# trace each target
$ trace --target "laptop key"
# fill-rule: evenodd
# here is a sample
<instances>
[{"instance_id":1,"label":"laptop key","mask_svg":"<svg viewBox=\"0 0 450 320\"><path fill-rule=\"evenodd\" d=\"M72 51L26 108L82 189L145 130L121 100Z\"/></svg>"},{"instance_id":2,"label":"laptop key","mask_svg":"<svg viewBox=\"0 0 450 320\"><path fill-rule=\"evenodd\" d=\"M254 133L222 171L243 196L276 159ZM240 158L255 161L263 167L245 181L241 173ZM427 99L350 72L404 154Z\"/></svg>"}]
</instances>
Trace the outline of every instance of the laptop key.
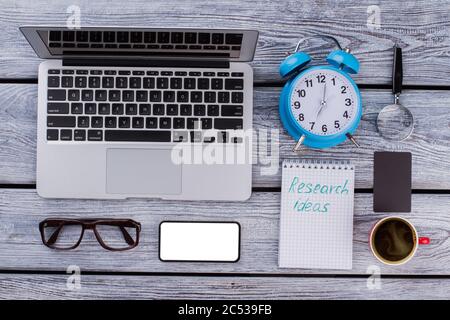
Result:
<instances>
[{"instance_id":1,"label":"laptop key","mask_svg":"<svg viewBox=\"0 0 450 320\"><path fill-rule=\"evenodd\" d=\"M173 89L181 89L182 87L182 78L171 78L170 81L170 88Z\"/></svg>"},{"instance_id":2,"label":"laptop key","mask_svg":"<svg viewBox=\"0 0 450 320\"><path fill-rule=\"evenodd\" d=\"M120 31L118 32L117 33L117 42L121 43L125 43L129 42L129 34L128 32Z\"/></svg>"},{"instance_id":3,"label":"laptop key","mask_svg":"<svg viewBox=\"0 0 450 320\"><path fill-rule=\"evenodd\" d=\"M215 44L223 44L224 38L224 34L220 33L213 33L212 36L212 43Z\"/></svg>"},{"instance_id":4,"label":"laptop key","mask_svg":"<svg viewBox=\"0 0 450 320\"><path fill-rule=\"evenodd\" d=\"M102 80L102 87L105 88L113 88L114 86L114 77L103 77Z\"/></svg>"},{"instance_id":5,"label":"laptop key","mask_svg":"<svg viewBox=\"0 0 450 320\"><path fill-rule=\"evenodd\" d=\"M148 92L146 91L138 90L140 91L136 91L136 101L139 102L147 102L148 100Z\"/></svg>"},{"instance_id":6,"label":"laptop key","mask_svg":"<svg viewBox=\"0 0 450 320\"><path fill-rule=\"evenodd\" d=\"M184 81L184 89L195 89L196 83L196 79L194 78L185 78Z\"/></svg>"},{"instance_id":7,"label":"laptop key","mask_svg":"<svg viewBox=\"0 0 450 320\"><path fill-rule=\"evenodd\" d=\"M221 115L227 117L243 116L243 106L241 105L222 105L221 110Z\"/></svg>"},{"instance_id":8,"label":"laptop key","mask_svg":"<svg viewBox=\"0 0 450 320\"><path fill-rule=\"evenodd\" d=\"M122 115L124 112L124 105L120 103L119 104L115 103L113 104L112 105L112 114L115 115Z\"/></svg>"},{"instance_id":9,"label":"laptop key","mask_svg":"<svg viewBox=\"0 0 450 320\"><path fill-rule=\"evenodd\" d=\"M103 131L101 130L88 130L88 140L91 141L102 141L103 139Z\"/></svg>"},{"instance_id":10,"label":"laptop key","mask_svg":"<svg viewBox=\"0 0 450 320\"><path fill-rule=\"evenodd\" d=\"M170 129L171 127L171 118L163 117L161 118L160 119L159 125L160 129Z\"/></svg>"},{"instance_id":11,"label":"laptop key","mask_svg":"<svg viewBox=\"0 0 450 320\"><path fill-rule=\"evenodd\" d=\"M219 105L208 105L207 114L209 116L219 116Z\"/></svg>"},{"instance_id":12,"label":"laptop key","mask_svg":"<svg viewBox=\"0 0 450 320\"><path fill-rule=\"evenodd\" d=\"M106 42L115 42L115 32L108 31L104 31L106 32L103 32L103 41Z\"/></svg>"},{"instance_id":13,"label":"laptop key","mask_svg":"<svg viewBox=\"0 0 450 320\"><path fill-rule=\"evenodd\" d=\"M134 91L128 90L126 90L122 92L122 100L126 102L133 102L134 100Z\"/></svg>"},{"instance_id":14,"label":"laptop key","mask_svg":"<svg viewBox=\"0 0 450 320\"><path fill-rule=\"evenodd\" d=\"M226 44L237 45L241 44L242 43L242 39L243 35L241 34L226 34L226 36L225 40Z\"/></svg>"},{"instance_id":15,"label":"laptop key","mask_svg":"<svg viewBox=\"0 0 450 320\"><path fill-rule=\"evenodd\" d=\"M203 95L201 91L191 91L191 93L190 98L192 103L198 102L202 102Z\"/></svg>"},{"instance_id":16,"label":"laptop key","mask_svg":"<svg viewBox=\"0 0 450 320\"><path fill-rule=\"evenodd\" d=\"M202 89L207 90L209 89L209 78L199 78L198 81L198 89Z\"/></svg>"},{"instance_id":17,"label":"laptop key","mask_svg":"<svg viewBox=\"0 0 450 320\"><path fill-rule=\"evenodd\" d=\"M184 104L180 105L180 115L189 116L193 115L192 114L192 105L188 104Z\"/></svg>"},{"instance_id":18,"label":"laptop key","mask_svg":"<svg viewBox=\"0 0 450 320\"><path fill-rule=\"evenodd\" d=\"M233 129L243 129L243 121L242 119L230 118L215 118L214 121L214 129L222 130Z\"/></svg>"},{"instance_id":19,"label":"laptop key","mask_svg":"<svg viewBox=\"0 0 450 320\"><path fill-rule=\"evenodd\" d=\"M185 43L190 44L195 44L197 41L197 34L193 32L186 32L185 35Z\"/></svg>"},{"instance_id":20,"label":"laptop key","mask_svg":"<svg viewBox=\"0 0 450 320\"><path fill-rule=\"evenodd\" d=\"M49 69L48 72L48 74L60 74L60 70L54 69Z\"/></svg>"},{"instance_id":21,"label":"laptop key","mask_svg":"<svg viewBox=\"0 0 450 320\"><path fill-rule=\"evenodd\" d=\"M61 79L61 86L64 87L70 88L73 87L74 78L71 76L63 76Z\"/></svg>"},{"instance_id":22,"label":"laptop key","mask_svg":"<svg viewBox=\"0 0 450 320\"><path fill-rule=\"evenodd\" d=\"M95 100L98 101L106 101L107 99L107 91L105 90L96 90L95 93Z\"/></svg>"},{"instance_id":23,"label":"laptop key","mask_svg":"<svg viewBox=\"0 0 450 320\"><path fill-rule=\"evenodd\" d=\"M158 32L158 43L169 43L170 39L170 33L168 32Z\"/></svg>"},{"instance_id":24,"label":"laptop key","mask_svg":"<svg viewBox=\"0 0 450 320\"><path fill-rule=\"evenodd\" d=\"M119 117L119 128L130 128L130 117Z\"/></svg>"},{"instance_id":25,"label":"laptop key","mask_svg":"<svg viewBox=\"0 0 450 320\"><path fill-rule=\"evenodd\" d=\"M206 91L208 92L204 92L204 102L207 103L215 103L216 101L216 92L212 92Z\"/></svg>"},{"instance_id":26,"label":"laptop key","mask_svg":"<svg viewBox=\"0 0 450 320\"><path fill-rule=\"evenodd\" d=\"M150 102L161 102L161 91L150 91L150 96L149 98Z\"/></svg>"},{"instance_id":27,"label":"laptop key","mask_svg":"<svg viewBox=\"0 0 450 320\"><path fill-rule=\"evenodd\" d=\"M52 41L60 41L61 39L61 31L50 31L49 36L49 40Z\"/></svg>"},{"instance_id":28,"label":"laptop key","mask_svg":"<svg viewBox=\"0 0 450 320\"><path fill-rule=\"evenodd\" d=\"M157 118L155 117L147 117L146 120L146 128L157 128Z\"/></svg>"},{"instance_id":29,"label":"laptop key","mask_svg":"<svg viewBox=\"0 0 450 320\"><path fill-rule=\"evenodd\" d=\"M225 89L228 90L242 90L244 89L243 80L244 79L225 79Z\"/></svg>"},{"instance_id":30,"label":"laptop key","mask_svg":"<svg viewBox=\"0 0 450 320\"><path fill-rule=\"evenodd\" d=\"M81 103L72 103L71 106L71 113L74 114L82 114L83 112L83 104Z\"/></svg>"},{"instance_id":31,"label":"laptop key","mask_svg":"<svg viewBox=\"0 0 450 320\"><path fill-rule=\"evenodd\" d=\"M130 88L136 89L140 89L141 87L141 78L135 77L131 77L130 80Z\"/></svg>"},{"instance_id":32,"label":"laptop key","mask_svg":"<svg viewBox=\"0 0 450 320\"><path fill-rule=\"evenodd\" d=\"M205 116L205 111L206 113L205 105L194 105L194 116Z\"/></svg>"},{"instance_id":33,"label":"laptop key","mask_svg":"<svg viewBox=\"0 0 450 320\"><path fill-rule=\"evenodd\" d=\"M60 83L60 77L58 76L48 76L48 80L47 83L48 87L59 87Z\"/></svg>"},{"instance_id":34,"label":"laptop key","mask_svg":"<svg viewBox=\"0 0 450 320\"><path fill-rule=\"evenodd\" d=\"M149 104L140 104L139 107L139 114L142 115L150 115L151 111L151 105Z\"/></svg>"},{"instance_id":35,"label":"laptop key","mask_svg":"<svg viewBox=\"0 0 450 320\"><path fill-rule=\"evenodd\" d=\"M143 88L149 89L153 89L155 86L155 78L151 78L147 77L143 79Z\"/></svg>"},{"instance_id":36,"label":"laptop key","mask_svg":"<svg viewBox=\"0 0 450 320\"><path fill-rule=\"evenodd\" d=\"M125 77L117 77L116 80L116 88L127 88L128 83L128 79Z\"/></svg>"},{"instance_id":37,"label":"laptop key","mask_svg":"<svg viewBox=\"0 0 450 320\"><path fill-rule=\"evenodd\" d=\"M77 129L79 130L74 130L74 141L85 141L86 139L86 131L82 129Z\"/></svg>"},{"instance_id":38,"label":"laptop key","mask_svg":"<svg viewBox=\"0 0 450 320\"><path fill-rule=\"evenodd\" d=\"M208 33L199 33L199 39L198 43L203 44L209 44L210 42L210 34Z\"/></svg>"},{"instance_id":39,"label":"laptop key","mask_svg":"<svg viewBox=\"0 0 450 320\"><path fill-rule=\"evenodd\" d=\"M127 115L137 115L137 104L126 104L125 109L126 116Z\"/></svg>"},{"instance_id":40,"label":"laptop key","mask_svg":"<svg viewBox=\"0 0 450 320\"><path fill-rule=\"evenodd\" d=\"M199 129L200 127L200 123L198 118L187 118L187 122L186 125L187 129Z\"/></svg>"},{"instance_id":41,"label":"laptop key","mask_svg":"<svg viewBox=\"0 0 450 320\"><path fill-rule=\"evenodd\" d=\"M105 141L117 141L140 142L171 142L171 131L165 130L105 130Z\"/></svg>"},{"instance_id":42,"label":"laptop key","mask_svg":"<svg viewBox=\"0 0 450 320\"><path fill-rule=\"evenodd\" d=\"M78 90L68 90L68 100L71 101L79 101L80 99L80 91Z\"/></svg>"},{"instance_id":43,"label":"laptop key","mask_svg":"<svg viewBox=\"0 0 450 320\"><path fill-rule=\"evenodd\" d=\"M223 79L221 78L215 78L211 79L211 89L216 90L222 90L223 88Z\"/></svg>"},{"instance_id":44,"label":"laptop key","mask_svg":"<svg viewBox=\"0 0 450 320\"><path fill-rule=\"evenodd\" d=\"M82 90L82 95L81 93L82 101L93 101L93 90Z\"/></svg>"},{"instance_id":45,"label":"laptop key","mask_svg":"<svg viewBox=\"0 0 450 320\"><path fill-rule=\"evenodd\" d=\"M142 117L133 117L132 120L132 127L135 128L144 128L144 118Z\"/></svg>"},{"instance_id":46,"label":"laptop key","mask_svg":"<svg viewBox=\"0 0 450 320\"><path fill-rule=\"evenodd\" d=\"M166 102L175 102L175 91L164 91L163 94L163 101Z\"/></svg>"},{"instance_id":47,"label":"laptop key","mask_svg":"<svg viewBox=\"0 0 450 320\"><path fill-rule=\"evenodd\" d=\"M166 108L166 114L169 115L178 115L178 105L174 104L168 104Z\"/></svg>"},{"instance_id":48,"label":"laptop key","mask_svg":"<svg viewBox=\"0 0 450 320\"><path fill-rule=\"evenodd\" d=\"M189 93L186 91L178 91L177 94L177 102L188 102L189 100Z\"/></svg>"},{"instance_id":49,"label":"laptop key","mask_svg":"<svg viewBox=\"0 0 450 320\"><path fill-rule=\"evenodd\" d=\"M47 129L47 140L50 141L57 141L58 139L58 129Z\"/></svg>"},{"instance_id":50,"label":"laptop key","mask_svg":"<svg viewBox=\"0 0 450 320\"><path fill-rule=\"evenodd\" d=\"M100 86L100 77L89 77L89 88L99 88Z\"/></svg>"},{"instance_id":51,"label":"laptop key","mask_svg":"<svg viewBox=\"0 0 450 320\"><path fill-rule=\"evenodd\" d=\"M103 126L103 117L92 117L91 120L91 127L94 128L102 128Z\"/></svg>"},{"instance_id":52,"label":"laptop key","mask_svg":"<svg viewBox=\"0 0 450 320\"><path fill-rule=\"evenodd\" d=\"M78 120L78 127L82 128L86 128L89 127L89 117L83 116L79 116L77 120Z\"/></svg>"},{"instance_id":53,"label":"laptop key","mask_svg":"<svg viewBox=\"0 0 450 320\"><path fill-rule=\"evenodd\" d=\"M63 141L71 141L72 139L72 130L68 129L62 129L60 132L60 140Z\"/></svg>"},{"instance_id":54,"label":"laptop key","mask_svg":"<svg viewBox=\"0 0 450 320\"><path fill-rule=\"evenodd\" d=\"M47 113L50 114L68 114L69 112L69 103L48 103L47 106Z\"/></svg>"},{"instance_id":55,"label":"laptop key","mask_svg":"<svg viewBox=\"0 0 450 320\"><path fill-rule=\"evenodd\" d=\"M230 101L230 93L226 91L223 91L218 93L218 103L229 103Z\"/></svg>"},{"instance_id":56,"label":"laptop key","mask_svg":"<svg viewBox=\"0 0 450 320\"><path fill-rule=\"evenodd\" d=\"M173 142L188 142L189 140L189 136L187 131L174 131L173 136Z\"/></svg>"},{"instance_id":57,"label":"laptop key","mask_svg":"<svg viewBox=\"0 0 450 320\"><path fill-rule=\"evenodd\" d=\"M154 104L153 107L153 115L164 115L164 104Z\"/></svg>"},{"instance_id":58,"label":"laptop key","mask_svg":"<svg viewBox=\"0 0 450 320\"><path fill-rule=\"evenodd\" d=\"M94 103L86 103L85 106L85 114L96 114L96 104Z\"/></svg>"},{"instance_id":59,"label":"laptop key","mask_svg":"<svg viewBox=\"0 0 450 320\"><path fill-rule=\"evenodd\" d=\"M47 99L50 101L65 101L66 99L66 90L54 89L49 89L48 92Z\"/></svg>"},{"instance_id":60,"label":"laptop key","mask_svg":"<svg viewBox=\"0 0 450 320\"><path fill-rule=\"evenodd\" d=\"M160 89L167 89L169 85L169 81L168 78L157 78L156 84L157 82L157 88Z\"/></svg>"},{"instance_id":61,"label":"laptop key","mask_svg":"<svg viewBox=\"0 0 450 320\"><path fill-rule=\"evenodd\" d=\"M59 127L64 128L71 127L75 127L76 123L76 117L74 116L48 116L47 119L47 126L50 127Z\"/></svg>"},{"instance_id":62,"label":"laptop key","mask_svg":"<svg viewBox=\"0 0 450 320\"><path fill-rule=\"evenodd\" d=\"M201 118L201 125L202 129L212 129L212 118Z\"/></svg>"},{"instance_id":63,"label":"laptop key","mask_svg":"<svg viewBox=\"0 0 450 320\"><path fill-rule=\"evenodd\" d=\"M243 92L232 92L231 97L232 104L233 103L243 103Z\"/></svg>"},{"instance_id":64,"label":"laptop key","mask_svg":"<svg viewBox=\"0 0 450 320\"><path fill-rule=\"evenodd\" d=\"M176 129L184 129L185 127L185 119L183 118L174 118L173 123L173 128Z\"/></svg>"},{"instance_id":65,"label":"laptop key","mask_svg":"<svg viewBox=\"0 0 450 320\"><path fill-rule=\"evenodd\" d=\"M120 101L121 93L119 90L110 90L109 93L109 101Z\"/></svg>"},{"instance_id":66,"label":"laptop key","mask_svg":"<svg viewBox=\"0 0 450 320\"><path fill-rule=\"evenodd\" d=\"M100 103L99 106L99 114L104 115L109 115L110 113L110 104L108 103Z\"/></svg>"},{"instance_id":67,"label":"laptop key","mask_svg":"<svg viewBox=\"0 0 450 320\"><path fill-rule=\"evenodd\" d=\"M117 124L117 118L115 117L105 117L105 128L116 128Z\"/></svg>"},{"instance_id":68,"label":"laptop key","mask_svg":"<svg viewBox=\"0 0 450 320\"><path fill-rule=\"evenodd\" d=\"M78 77L75 77L75 87L78 88L85 88L87 85L87 77L80 76L76 76Z\"/></svg>"},{"instance_id":69,"label":"laptop key","mask_svg":"<svg viewBox=\"0 0 450 320\"><path fill-rule=\"evenodd\" d=\"M190 132L191 142L193 142L197 143L202 141L202 132L200 131L192 131Z\"/></svg>"}]
</instances>

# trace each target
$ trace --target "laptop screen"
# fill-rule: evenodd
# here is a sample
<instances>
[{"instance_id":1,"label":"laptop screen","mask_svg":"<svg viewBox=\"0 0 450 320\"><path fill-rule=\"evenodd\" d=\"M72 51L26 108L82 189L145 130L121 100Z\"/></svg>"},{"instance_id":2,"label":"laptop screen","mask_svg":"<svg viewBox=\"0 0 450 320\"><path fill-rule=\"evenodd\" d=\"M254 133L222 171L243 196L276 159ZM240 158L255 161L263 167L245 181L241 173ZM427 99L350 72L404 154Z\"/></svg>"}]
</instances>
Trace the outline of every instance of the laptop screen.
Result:
<instances>
[{"instance_id":1,"label":"laptop screen","mask_svg":"<svg viewBox=\"0 0 450 320\"><path fill-rule=\"evenodd\" d=\"M248 30L159 29L123 28L98 28L92 27L73 30L64 28L42 27L22 27L22 31L40 57L47 58L76 57L108 57L149 58L154 57L175 59L182 57L186 58L213 59L237 61L250 61L253 57L257 39L257 32ZM38 46L34 45L39 42Z\"/></svg>"}]
</instances>

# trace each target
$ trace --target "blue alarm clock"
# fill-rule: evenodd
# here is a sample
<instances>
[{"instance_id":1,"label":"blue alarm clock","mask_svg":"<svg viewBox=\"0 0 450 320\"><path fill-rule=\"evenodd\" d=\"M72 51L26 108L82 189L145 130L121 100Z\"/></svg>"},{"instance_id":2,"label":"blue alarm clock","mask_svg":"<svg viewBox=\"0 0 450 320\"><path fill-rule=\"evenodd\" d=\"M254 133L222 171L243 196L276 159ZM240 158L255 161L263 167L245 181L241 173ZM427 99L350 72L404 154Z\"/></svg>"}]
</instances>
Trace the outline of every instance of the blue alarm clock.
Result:
<instances>
[{"instance_id":1,"label":"blue alarm clock","mask_svg":"<svg viewBox=\"0 0 450 320\"><path fill-rule=\"evenodd\" d=\"M359 61L351 54L349 49L342 49L337 40L329 36L319 36L333 41L339 49L330 53L326 59L329 64L305 68L312 60L310 56L304 52L300 52L299 48L303 41L312 37L303 39L298 43L294 53L288 56L281 64L279 70L282 77L289 78L281 93L279 108L281 122L289 134L297 141L293 151L298 151L302 144L314 148L325 148L337 145L348 139L358 147L360 147L352 135L360 123L362 112L362 104L360 92L355 82L349 75L359 73Z\"/></svg>"}]
</instances>

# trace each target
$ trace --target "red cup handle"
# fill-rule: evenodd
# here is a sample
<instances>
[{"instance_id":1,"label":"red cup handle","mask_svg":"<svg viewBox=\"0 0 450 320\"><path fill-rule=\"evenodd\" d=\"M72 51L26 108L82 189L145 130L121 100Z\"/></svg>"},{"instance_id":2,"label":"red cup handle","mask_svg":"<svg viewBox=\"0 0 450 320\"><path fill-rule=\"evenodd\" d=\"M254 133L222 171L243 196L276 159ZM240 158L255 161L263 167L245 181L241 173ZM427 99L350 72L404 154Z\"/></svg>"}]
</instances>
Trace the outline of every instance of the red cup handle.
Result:
<instances>
[{"instance_id":1,"label":"red cup handle","mask_svg":"<svg viewBox=\"0 0 450 320\"><path fill-rule=\"evenodd\" d=\"M426 245L430 244L430 238L426 237L419 237L419 244L422 245Z\"/></svg>"}]
</instances>

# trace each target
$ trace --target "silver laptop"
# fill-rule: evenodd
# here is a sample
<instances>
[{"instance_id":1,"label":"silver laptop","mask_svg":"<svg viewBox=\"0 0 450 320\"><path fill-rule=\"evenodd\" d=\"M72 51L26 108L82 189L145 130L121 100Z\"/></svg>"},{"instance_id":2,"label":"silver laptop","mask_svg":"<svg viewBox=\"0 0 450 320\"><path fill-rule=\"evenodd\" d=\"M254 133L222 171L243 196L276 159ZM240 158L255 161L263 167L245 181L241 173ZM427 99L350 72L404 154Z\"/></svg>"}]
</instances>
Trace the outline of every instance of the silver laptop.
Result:
<instances>
[{"instance_id":1,"label":"silver laptop","mask_svg":"<svg viewBox=\"0 0 450 320\"><path fill-rule=\"evenodd\" d=\"M20 29L39 57L48 60L40 64L39 71L37 150L37 192L44 198L83 198L98 199L155 198L189 200L245 200L251 196L251 171L252 143L251 139L253 92L253 75L251 67L245 63L253 59L258 35L257 31L239 30L160 29L93 27L72 30L64 28L27 26Z\"/></svg>"}]
</instances>

